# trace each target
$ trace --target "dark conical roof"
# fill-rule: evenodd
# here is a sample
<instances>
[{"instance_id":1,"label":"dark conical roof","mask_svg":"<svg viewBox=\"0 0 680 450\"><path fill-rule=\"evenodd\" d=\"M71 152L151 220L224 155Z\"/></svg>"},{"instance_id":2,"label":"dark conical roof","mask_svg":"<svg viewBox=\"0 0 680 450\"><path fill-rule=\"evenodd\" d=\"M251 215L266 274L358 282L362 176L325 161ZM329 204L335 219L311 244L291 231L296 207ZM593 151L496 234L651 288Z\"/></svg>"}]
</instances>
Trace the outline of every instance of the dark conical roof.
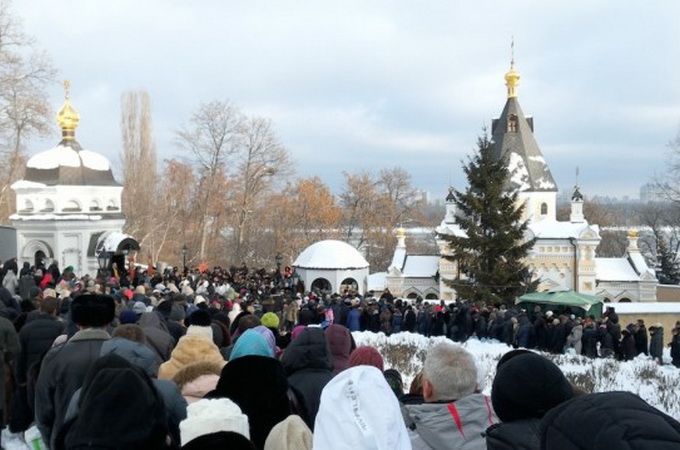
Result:
<instances>
[{"instance_id":1,"label":"dark conical roof","mask_svg":"<svg viewBox=\"0 0 680 450\"><path fill-rule=\"evenodd\" d=\"M549 168L535 140L533 133L533 119L524 116L516 97L508 98L500 118L493 120L492 131L492 138L494 142L494 153L496 157L506 157L508 161L508 166L510 173L510 184L509 189L518 189L522 191L538 191L557 192L557 187Z\"/></svg>"},{"instance_id":2,"label":"dark conical roof","mask_svg":"<svg viewBox=\"0 0 680 450\"><path fill-rule=\"evenodd\" d=\"M91 151L82 149L79 143L74 139L63 139L57 146L49 150L36 154L28 160L23 180L44 184L49 186L58 185L101 186L119 186L113 175L109 161L104 156Z\"/></svg>"},{"instance_id":3,"label":"dark conical roof","mask_svg":"<svg viewBox=\"0 0 680 450\"><path fill-rule=\"evenodd\" d=\"M584 199L583 195L581 194L578 186L575 186L574 189L571 200L574 201L583 201Z\"/></svg>"},{"instance_id":4,"label":"dark conical roof","mask_svg":"<svg viewBox=\"0 0 680 450\"><path fill-rule=\"evenodd\" d=\"M455 196L453 191L454 191L452 187L449 187L448 194L445 199L446 202L451 202L455 201Z\"/></svg>"}]
</instances>

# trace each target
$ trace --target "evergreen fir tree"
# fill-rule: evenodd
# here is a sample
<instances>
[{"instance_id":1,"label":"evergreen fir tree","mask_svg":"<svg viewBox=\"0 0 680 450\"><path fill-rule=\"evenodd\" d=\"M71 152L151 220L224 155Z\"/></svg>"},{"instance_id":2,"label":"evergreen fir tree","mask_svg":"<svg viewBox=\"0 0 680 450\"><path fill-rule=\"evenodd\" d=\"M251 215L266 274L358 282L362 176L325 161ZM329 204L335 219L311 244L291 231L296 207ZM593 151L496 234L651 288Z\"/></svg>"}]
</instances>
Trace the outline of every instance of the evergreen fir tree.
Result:
<instances>
[{"instance_id":1,"label":"evergreen fir tree","mask_svg":"<svg viewBox=\"0 0 680 450\"><path fill-rule=\"evenodd\" d=\"M535 289L537 283L530 283L530 272L523 262L536 240L524 241L529 221L521 221L524 205L517 206L518 191L508 192L506 188L509 174L505 158L496 158L493 153L493 143L485 132L478 140L478 149L463 167L469 185L464 192L453 190L457 209L456 222L465 236L441 235L453 251L446 259L458 262L458 276L446 282L456 291L459 298L471 301L484 301L491 304L514 303L515 298Z\"/></svg>"}]
</instances>

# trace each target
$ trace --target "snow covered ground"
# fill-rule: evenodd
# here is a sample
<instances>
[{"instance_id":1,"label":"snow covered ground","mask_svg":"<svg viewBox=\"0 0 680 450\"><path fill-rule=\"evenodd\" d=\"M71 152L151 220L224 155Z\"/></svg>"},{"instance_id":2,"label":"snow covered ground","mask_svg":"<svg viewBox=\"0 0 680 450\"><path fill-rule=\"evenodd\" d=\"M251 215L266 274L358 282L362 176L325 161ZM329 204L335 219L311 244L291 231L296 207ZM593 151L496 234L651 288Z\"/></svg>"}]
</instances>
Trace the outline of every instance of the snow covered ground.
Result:
<instances>
[{"instance_id":1,"label":"snow covered ground","mask_svg":"<svg viewBox=\"0 0 680 450\"><path fill-rule=\"evenodd\" d=\"M652 405L680 421L680 370L670 365L669 349L665 349L666 366L659 366L643 355L634 361L620 362L609 359L591 359L578 355L545 355L557 364L571 381L588 392L600 392L620 390L635 393ZM427 350L436 343L447 339L442 337L430 338L411 333L401 333L387 337L383 333L355 332L353 336L358 346L369 345L376 347L385 358L385 368L395 368L401 373L407 390L413 378L421 369ZM490 394L493 379L498 359L512 348L497 341L480 341L476 339L471 339L461 345L474 355L477 361L479 370L479 384L485 394Z\"/></svg>"},{"instance_id":2,"label":"snow covered ground","mask_svg":"<svg viewBox=\"0 0 680 450\"><path fill-rule=\"evenodd\" d=\"M558 364L569 379L588 392L600 392L618 390L628 391L636 394L652 405L675 418L680 420L680 370L668 364L660 367L648 358L641 357L631 362L620 362L608 359L592 359L575 355L545 355ZM413 378L421 369L427 350L436 343L449 340L443 337L429 338L414 333L401 333L387 337L383 333L355 332L353 336L358 346L369 345L376 347L384 357L386 368L395 368L401 373L407 390ZM475 356L479 370L479 384L485 394L489 395L498 359L512 348L497 341L480 341L476 339L471 339L461 345ZM7 450L31 450L19 436L9 435L7 430L2 431L2 447ZM670 363L669 350L665 349L667 362Z\"/></svg>"}]
</instances>

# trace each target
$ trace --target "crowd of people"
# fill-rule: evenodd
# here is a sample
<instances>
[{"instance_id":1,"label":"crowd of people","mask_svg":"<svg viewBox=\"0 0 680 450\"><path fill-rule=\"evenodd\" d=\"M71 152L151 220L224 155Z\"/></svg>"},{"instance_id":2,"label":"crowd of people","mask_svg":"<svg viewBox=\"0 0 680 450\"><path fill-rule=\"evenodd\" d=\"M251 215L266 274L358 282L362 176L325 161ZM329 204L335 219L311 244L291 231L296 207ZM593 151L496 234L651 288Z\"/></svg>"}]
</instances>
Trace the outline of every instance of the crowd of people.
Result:
<instances>
[{"instance_id":1,"label":"crowd of people","mask_svg":"<svg viewBox=\"0 0 680 450\"><path fill-rule=\"evenodd\" d=\"M3 263L0 293L0 346L4 353L0 369L1 418L15 439L37 427L40 437L32 444L51 449L108 448L133 449L445 449L570 449L616 447L625 440L630 448L679 448L680 423L631 394L621 392L586 394L570 384L557 365L529 348L562 353L566 349L592 356L628 358L629 336L636 345L645 323L621 330L613 308L600 321L578 319L566 311L556 313L454 303L450 304L394 299L387 290L378 296L334 295L300 291L288 271L249 270L245 267L156 271L144 270L78 277L71 268L18 266L14 260ZM356 346L351 332L361 330L448 336L452 339L434 346L426 355L422 372L406 387L395 368L386 368L382 354L372 346ZM507 353L499 362L490 397L481 394L480 374L473 356L453 341L494 338L518 348ZM650 327L651 343L633 347L654 354L656 327ZM677 333L674 329L672 356L677 364ZM595 329L595 354L588 335Z\"/></svg>"}]
</instances>

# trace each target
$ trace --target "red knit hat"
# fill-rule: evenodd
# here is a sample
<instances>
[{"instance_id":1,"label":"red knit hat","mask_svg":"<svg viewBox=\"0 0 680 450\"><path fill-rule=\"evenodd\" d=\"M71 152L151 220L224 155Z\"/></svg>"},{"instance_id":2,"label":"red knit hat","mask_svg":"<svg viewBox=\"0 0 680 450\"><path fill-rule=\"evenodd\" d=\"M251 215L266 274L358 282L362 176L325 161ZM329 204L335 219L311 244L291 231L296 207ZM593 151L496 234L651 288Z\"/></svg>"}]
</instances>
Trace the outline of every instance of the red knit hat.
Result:
<instances>
[{"instance_id":1,"label":"red knit hat","mask_svg":"<svg viewBox=\"0 0 680 450\"><path fill-rule=\"evenodd\" d=\"M362 346L354 350L350 355L348 362L348 367L352 367L362 365L366 365L376 367L382 372L384 371L384 363L383 358L378 351L378 350L370 346Z\"/></svg>"}]
</instances>

